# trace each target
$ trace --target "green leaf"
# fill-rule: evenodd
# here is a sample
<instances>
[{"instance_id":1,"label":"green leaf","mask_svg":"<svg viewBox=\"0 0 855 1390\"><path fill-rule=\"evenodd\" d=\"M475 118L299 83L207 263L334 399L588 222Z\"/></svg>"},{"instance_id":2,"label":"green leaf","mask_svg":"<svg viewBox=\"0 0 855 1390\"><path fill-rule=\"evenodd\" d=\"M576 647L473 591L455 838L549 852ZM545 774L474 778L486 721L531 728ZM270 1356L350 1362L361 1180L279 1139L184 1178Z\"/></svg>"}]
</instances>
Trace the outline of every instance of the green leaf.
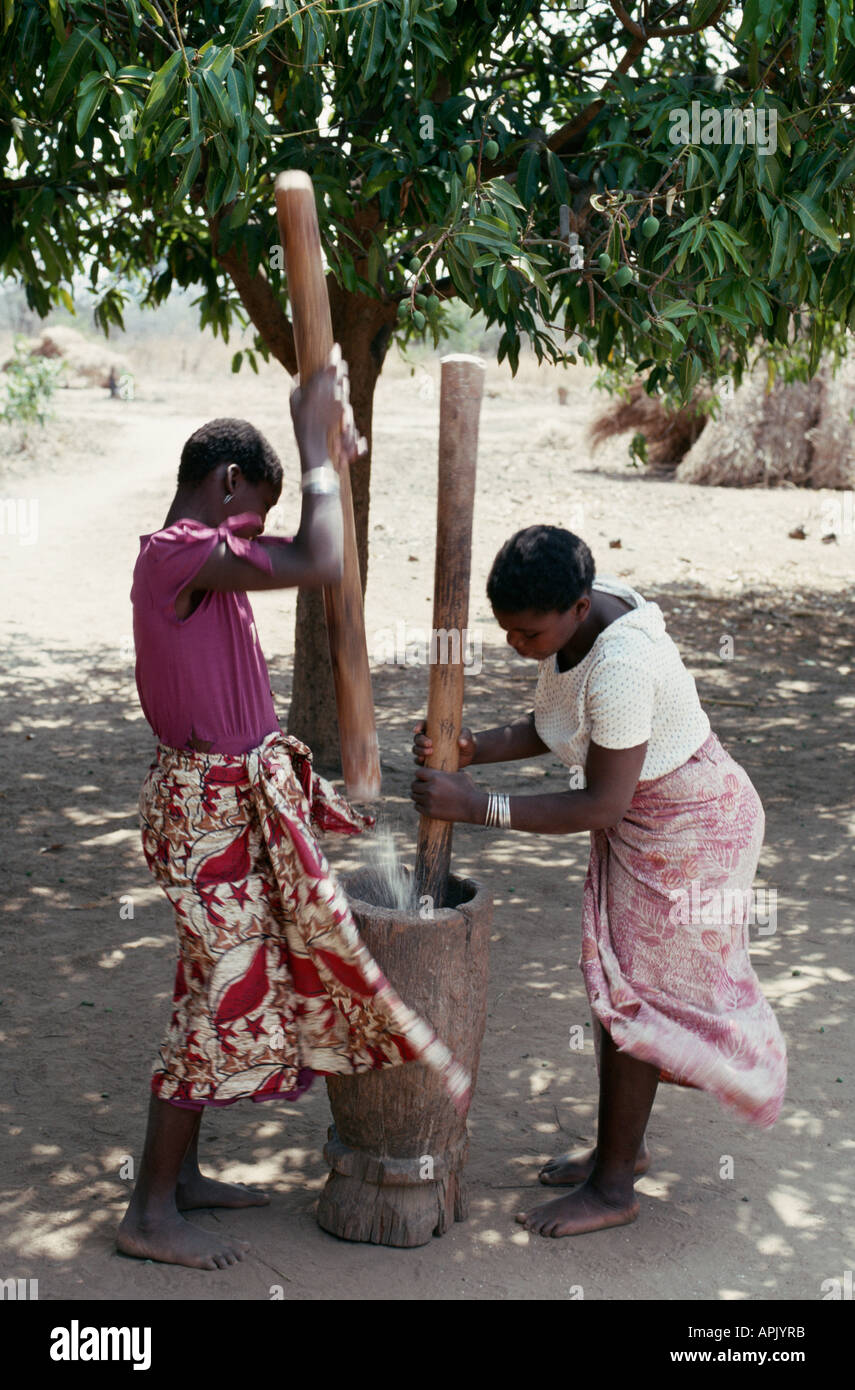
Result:
<instances>
[{"instance_id":1,"label":"green leaf","mask_svg":"<svg viewBox=\"0 0 855 1390\"><path fill-rule=\"evenodd\" d=\"M77 136L83 136L91 120L107 93L107 88L105 84L101 83L92 86L80 100L77 112L76 124Z\"/></svg>"},{"instance_id":2,"label":"green leaf","mask_svg":"<svg viewBox=\"0 0 855 1390\"><path fill-rule=\"evenodd\" d=\"M74 87L77 75L86 56L87 44L85 33L77 27L59 50L52 55L46 77L45 105L48 115L62 105Z\"/></svg>"},{"instance_id":3,"label":"green leaf","mask_svg":"<svg viewBox=\"0 0 855 1390\"><path fill-rule=\"evenodd\" d=\"M520 199L515 191L504 179L499 177L492 180L485 186L496 199L511 206L526 210L526 206Z\"/></svg>"},{"instance_id":4,"label":"green leaf","mask_svg":"<svg viewBox=\"0 0 855 1390\"><path fill-rule=\"evenodd\" d=\"M152 75L151 70L135 65L126 65L118 70L115 75L116 82L121 84L123 83L148 82Z\"/></svg>"},{"instance_id":5,"label":"green leaf","mask_svg":"<svg viewBox=\"0 0 855 1390\"><path fill-rule=\"evenodd\" d=\"M547 148L547 160L550 183L554 196L559 203L568 201L569 193L565 170L561 161L553 151Z\"/></svg>"},{"instance_id":6,"label":"green leaf","mask_svg":"<svg viewBox=\"0 0 855 1390\"><path fill-rule=\"evenodd\" d=\"M174 146L174 148L170 147L163 151L166 154L172 153L176 156L188 155L197 148L201 147L204 141L204 134L200 131L194 136L190 136ZM180 118L177 124L181 125Z\"/></svg>"},{"instance_id":7,"label":"green leaf","mask_svg":"<svg viewBox=\"0 0 855 1390\"><path fill-rule=\"evenodd\" d=\"M698 147L701 155L706 161L709 164L715 178L718 179L720 175L720 168L719 163L712 151L707 145L702 145Z\"/></svg>"},{"instance_id":8,"label":"green leaf","mask_svg":"<svg viewBox=\"0 0 855 1390\"><path fill-rule=\"evenodd\" d=\"M230 204L235 198L240 188L240 171L236 164L233 164L231 169L230 174L222 195L222 200L224 205Z\"/></svg>"},{"instance_id":9,"label":"green leaf","mask_svg":"<svg viewBox=\"0 0 855 1390\"><path fill-rule=\"evenodd\" d=\"M189 115L191 136L196 138L200 133L200 110L199 97L195 86L192 81L188 87L188 109Z\"/></svg>"},{"instance_id":10,"label":"green leaf","mask_svg":"<svg viewBox=\"0 0 855 1390\"><path fill-rule=\"evenodd\" d=\"M689 316L695 314L695 307L683 299L667 306L664 310L661 311L659 317L664 320L676 319Z\"/></svg>"},{"instance_id":11,"label":"green leaf","mask_svg":"<svg viewBox=\"0 0 855 1390\"><path fill-rule=\"evenodd\" d=\"M815 202L800 194L788 194L787 200L795 209L805 229L824 242L830 249L836 253L840 251L840 239L830 220L823 210Z\"/></svg>"},{"instance_id":12,"label":"green leaf","mask_svg":"<svg viewBox=\"0 0 855 1390\"><path fill-rule=\"evenodd\" d=\"M717 191L721 192L732 176L742 154L742 148L740 144L734 142L728 154L718 185Z\"/></svg>"},{"instance_id":13,"label":"green leaf","mask_svg":"<svg viewBox=\"0 0 855 1390\"><path fill-rule=\"evenodd\" d=\"M682 347L685 347L685 337L675 325L667 320L663 320L661 326L667 330L675 341Z\"/></svg>"},{"instance_id":14,"label":"green leaf","mask_svg":"<svg viewBox=\"0 0 855 1390\"><path fill-rule=\"evenodd\" d=\"M303 18L299 11L300 7L291 0L285 0L287 10L291 19L291 23L297 44L302 46L303 38Z\"/></svg>"},{"instance_id":15,"label":"green leaf","mask_svg":"<svg viewBox=\"0 0 855 1390\"><path fill-rule=\"evenodd\" d=\"M363 79L371 77L377 70L382 53L386 34L386 7L384 3L375 3L365 14L363 20L355 54Z\"/></svg>"},{"instance_id":16,"label":"green leaf","mask_svg":"<svg viewBox=\"0 0 855 1390\"><path fill-rule=\"evenodd\" d=\"M154 22L158 28L163 28L163 19L158 11L150 0L140 0L142 7Z\"/></svg>"},{"instance_id":17,"label":"green leaf","mask_svg":"<svg viewBox=\"0 0 855 1390\"><path fill-rule=\"evenodd\" d=\"M236 200L228 215L228 224L230 228L237 228L245 225L252 210L252 201L248 196L244 195Z\"/></svg>"},{"instance_id":18,"label":"green leaf","mask_svg":"<svg viewBox=\"0 0 855 1390\"><path fill-rule=\"evenodd\" d=\"M491 247L508 255L513 255L517 248L505 238L490 230L482 229L478 231L471 229L465 229L456 234L454 242L462 247L471 246L479 248L486 246Z\"/></svg>"},{"instance_id":19,"label":"green leaf","mask_svg":"<svg viewBox=\"0 0 855 1390\"><path fill-rule=\"evenodd\" d=\"M234 49L230 44L224 46L217 51L215 56L207 66L206 70L216 75L220 80L224 80L231 69L234 61Z\"/></svg>"},{"instance_id":20,"label":"green leaf","mask_svg":"<svg viewBox=\"0 0 855 1390\"><path fill-rule=\"evenodd\" d=\"M50 17L54 32L60 44L65 44L66 38L65 25L63 21L58 0L48 0Z\"/></svg>"},{"instance_id":21,"label":"green leaf","mask_svg":"<svg viewBox=\"0 0 855 1390\"><path fill-rule=\"evenodd\" d=\"M156 73L155 72L143 112L143 119L148 122L152 121L159 107L167 105L179 81L179 69L182 62L181 50L175 50Z\"/></svg>"},{"instance_id":22,"label":"green leaf","mask_svg":"<svg viewBox=\"0 0 855 1390\"><path fill-rule=\"evenodd\" d=\"M810 341L810 351L808 363L808 375L814 375L818 367L822 352L823 342L822 320L818 315L812 322Z\"/></svg>"},{"instance_id":23,"label":"green leaf","mask_svg":"<svg viewBox=\"0 0 855 1390\"><path fill-rule=\"evenodd\" d=\"M772 248L769 275L772 279L776 278L784 263L789 233L789 218L785 207L780 205L775 209L772 232Z\"/></svg>"},{"instance_id":24,"label":"green leaf","mask_svg":"<svg viewBox=\"0 0 855 1390\"><path fill-rule=\"evenodd\" d=\"M382 170L370 176L363 184L361 194L363 200L368 200L401 176L399 170L393 168Z\"/></svg>"},{"instance_id":25,"label":"green leaf","mask_svg":"<svg viewBox=\"0 0 855 1390\"><path fill-rule=\"evenodd\" d=\"M853 145L845 156L837 165L835 174L828 186L830 191L838 187L855 173L855 145Z\"/></svg>"},{"instance_id":26,"label":"green leaf","mask_svg":"<svg viewBox=\"0 0 855 1390\"><path fill-rule=\"evenodd\" d=\"M104 78L104 74L96 70L92 70L83 77L77 87L77 95L79 99L86 95L91 89L102 82Z\"/></svg>"},{"instance_id":27,"label":"green leaf","mask_svg":"<svg viewBox=\"0 0 855 1390\"><path fill-rule=\"evenodd\" d=\"M110 52L100 40L97 27L87 30L84 36L86 40L94 49L101 58L105 66L107 72L112 76L116 74L116 64L115 60Z\"/></svg>"},{"instance_id":28,"label":"green leaf","mask_svg":"<svg viewBox=\"0 0 855 1390\"><path fill-rule=\"evenodd\" d=\"M743 337L746 329L750 326L750 321L745 315L740 313L736 310L720 305L710 305L710 312L723 319L739 331Z\"/></svg>"},{"instance_id":29,"label":"green leaf","mask_svg":"<svg viewBox=\"0 0 855 1390\"><path fill-rule=\"evenodd\" d=\"M367 259L366 268L366 279L373 285L377 284L380 268L382 261L382 248L376 237L372 237Z\"/></svg>"},{"instance_id":30,"label":"green leaf","mask_svg":"<svg viewBox=\"0 0 855 1390\"><path fill-rule=\"evenodd\" d=\"M827 76L830 76L834 68L838 50L838 33L841 15L839 0L826 0L825 6L824 59L824 65Z\"/></svg>"},{"instance_id":31,"label":"green leaf","mask_svg":"<svg viewBox=\"0 0 855 1390\"><path fill-rule=\"evenodd\" d=\"M248 136L248 122L242 98L242 92L246 90L239 81L239 74L232 68L228 73L226 83L229 101L235 116L235 121L239 141L245 141Z\"/></svg>"},{"instance_id":32,"label":"green leaf","mask_svg":"<svg viewBox=\"0 0 855 1390\"><path fill-rule=\"evenodd\" d=\"M695 0L689 14L689 22L693 27L702 28L718 7L719 0Z\"/></svg>"},{"instance_id":33,"label":"green leaf","mask_svg":"<svg viewBox=\"0 0 855 1390\"><path fill-rule=\"evenodd\" d=\"M448 63L449 59L449 54L437 41L421 34L417 40L413 39L418 45L426 48L444 63Z\"/></svg>"},{"instance_id":34,"label":"green leaf","mask_svg":"<svg viewBox=\"0 0 855 1390\"><path fill-rule=\"evenodd\" d=\"M245 0L236 20L234 29L231 36L231 44L236 47L241 44L244 38L254 29L255 23L261 8L261 0Z\"/></svg>"},{"instance_id":35,"label":"green leaf","mask_svg":"<svg viewBox=\"0 0 855 1390\"><path fill-rule=\"evenodd\" d=\"M752 283L748 285L747 293L749 298L756 306L765 324L771 325L773 316L771 310L767 297L758 286Z\"/></svg>"},{"instance_id":36,"label":"green leaf","mask_svg":"<svg viewBox=\"0 0 855 1390\"><path fill-rule=\"evenodd\" d=\"M817 0L801 0L799 19L799 44L798 63L800 71L804 71L807 60L810 53L815 33L816 23Z\"/></svg>"},{"instance_id":37,"label":"green leaf","mask_svg":"<svg viewBox=\"0 0 855 1390\"><path fill-rule=\"evenodd\" d=\"M205 185L205 206L210 217L223 206L223 194L228 176L227 172L223 170L218 172L216 168L211 167L208 172Z\"/></svg>"},{"instance_id":38,"label":"green leaf","mask_svg":"<svg viewBox=\"0 0 855 1390\"><path fill-rule=\"evenodd\" d=\"M776 122L776 136L777 144L783 151L785 155L789 157L792 151L792 144L786 123L789 118L789 114L783 106L778 103L774 103L774 107L778 112L778 116Z\"/></svg>"},{"instance_id":39,"label":"green leaf","mask_svg":"<svg viewBox=\"0 0 855 1390\"><path fill-rule=\"evenodd\" d=\"M736 38L749 40L753 34L759 11L759 0L745 0L742 11L742 21Z\"/></svg>"},{"instance_id":40,"label":"green leaf","mask_svg":"<svg viewBox=\"0 0 855 1390\"><path fill-rule=\"evenodd\" d=\"M535 150L527 150L520 160L518 169L517 186L522 203L525 208L530 208L537 191L540 163L539 152Z\"/></svg>"},{"instance_id":41,"label":"green leaf","mask_svg":"<svg viewBox=\"0 0 855 1390\"><path fill-rule=\"evenodd\" d=\"M187 195L199 171L201 163L201 151L197 148L191 155L186 164L173 196L174 204L180 204Z\"/></svg>"},{"instance_id":42,"label":"green leaf","mask_svg":"<svg viewBox=\"0 0 855 1390\"><path fill-rule=\"evenodd\" d=\"M203 92L208 98L206 105L215 112L221 124L229 129L234 123L234 114L224 94L222 83L210 69L204 69L201 73L201 79L203 86Z\"/></svg>"},{"instance_id":43,"label":"green leaf","mask_svg":"<svg viewBox=\"0 0 855 1390\"><path fill-rule=\"evenodd\" d=\"M354 293L357 288L357 279L356 272L351 259L347 254L339 259L339 269L341 282L349 292Z\"/></svg>"}]
</instances>

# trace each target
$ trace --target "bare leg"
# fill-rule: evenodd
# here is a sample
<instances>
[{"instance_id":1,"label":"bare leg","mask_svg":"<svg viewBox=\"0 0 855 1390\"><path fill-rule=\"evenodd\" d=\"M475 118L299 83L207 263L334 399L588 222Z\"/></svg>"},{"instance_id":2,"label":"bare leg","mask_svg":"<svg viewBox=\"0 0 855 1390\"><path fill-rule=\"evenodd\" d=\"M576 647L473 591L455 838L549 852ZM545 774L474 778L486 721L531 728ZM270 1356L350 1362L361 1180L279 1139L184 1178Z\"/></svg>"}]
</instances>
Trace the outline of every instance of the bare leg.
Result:
<instances>
[{"instance_id":1,"label":"bare leg","mask_svg":"<svg viewBox=\"0 0 855 1390\"><path fill-rule=\"evenodd\" d=\"M636 1219L639 1207L634 1191L635 1169L657 1087L660 1068L618 1051L609 1035L603 1029L600 1059L600 1092L596 1157L591 1173L576 1190L516 1218L526 1229L550 1237L579 1234L630 1223Z\"/></svg>"},{"instance_id":2,"label":"bare leg","mask_svg":"<svg viewBox=\"0 0 855 1390\"><path fill-rule=\"evenodd\" d=\"M538 1175L539 1181L546 1186L570 1186L583 1183L593 1172L597 1155L597 1146L591 1148L578 1150L563 1154L545 1164ZM635 1177L642 1176L649 1170L651 1159L645 1134L642 1140L636 1160L634 1171Z\"/></svg>"},{"instance_id":3,"label":"bare leg","mask_svg":"<svg viewBox=\"0 0 855 1390\"><path fill-rule=\"evenodd\" d=\"M267 1205L271 1198L262 1190L242 1185L221 1182L201 1174L198 1158L198 1141L201 1124L201 1112L196 1112L196 1123L180 1169L176 1192L176 1205L179 1210L219 1207L238 1208L253 1206Z\"/></svg>"},{"instance_id":4,"label":"bare leg","mask_svg":"<svg viewBox=\"0 0 855 1390\"><path fill-rule=\"evenodd\" d=\"M144 1150L138 1179L127 1210L117 1233L117 1248L127 1255L207 1269L224 1268L241 1260L248 1246L244 1243L203 1231L184 1220L176 1207L176 1187L183 1160L199 1126L199 1113L171 1105L152 1095Z\"/></svg>"}]
</instances>

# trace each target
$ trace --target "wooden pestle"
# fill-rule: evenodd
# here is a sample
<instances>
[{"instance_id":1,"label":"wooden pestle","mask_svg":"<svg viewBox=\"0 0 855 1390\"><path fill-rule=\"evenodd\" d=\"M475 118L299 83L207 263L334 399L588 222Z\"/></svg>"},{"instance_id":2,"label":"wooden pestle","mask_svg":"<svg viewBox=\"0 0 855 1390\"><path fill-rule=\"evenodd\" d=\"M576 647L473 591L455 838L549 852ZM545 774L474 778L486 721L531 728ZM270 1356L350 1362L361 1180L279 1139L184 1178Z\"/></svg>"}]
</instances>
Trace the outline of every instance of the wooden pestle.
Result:
<instances>
[{"instance_id":1,"label":"wooden pestle","mask_svg":"<svg viewBox=\"0 0 855 1390\"><path fill-rule=\"evenodd\" d=\"M343 772L348 795L357 800L373 800L379 796L381 780L379 752L364 623L364 614L349 468L340 466L335 435L328 440L329 453L340 478L344 537L343 577L339 584L324 587L323 595L339 727ZM304 171L291 171L278 175L275 185L277 218L284 253L298 368L302 383L327 364L334 343L313 186L309 177Z\"/></svg>"},{"instance_id":2,"label":"wooden pestle","mask_svg":"<svg viewBox=\"0 0 855 1390\"><path fill-rule=\"evenodd\" d=\"M433 630L429 684L426 730L434 749L425 766L453 773L458 770L464 687L464 632L468 627L472 524L476 475L478 429L484 379L484 365L477 357L456 353L442 358L441 373L438 483ZM420 817L415 876L419 897L429 895L438 909L445 906L452 842L452 823ZM456 653L452 642L457 641L457 660L440 660ZM446 633L446 652L436 633Z\"/></svg>"}]
</instances>

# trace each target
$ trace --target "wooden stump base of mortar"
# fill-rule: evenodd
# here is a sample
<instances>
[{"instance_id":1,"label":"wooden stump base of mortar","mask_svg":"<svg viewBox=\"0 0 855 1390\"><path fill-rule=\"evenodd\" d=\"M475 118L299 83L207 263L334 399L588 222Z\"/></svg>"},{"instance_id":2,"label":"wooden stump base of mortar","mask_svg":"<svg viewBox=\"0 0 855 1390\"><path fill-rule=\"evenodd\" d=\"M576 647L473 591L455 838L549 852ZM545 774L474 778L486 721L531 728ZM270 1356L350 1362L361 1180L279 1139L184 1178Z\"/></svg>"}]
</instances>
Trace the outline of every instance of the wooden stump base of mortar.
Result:
<instances>
[{"instance_id":1,"label":"wooden stump base of mortar","mask_svg":"<svg viewBox=\"0 0 855 1390\"><path fill-rule=\"evenodd\" d=\"M317 1218L322 1228L342 1239L413 1248L426 1243L469 1215L464 1175L469 1143L465 1117L458 1114L435 1073L419 1063L409 1063L353 1077L327 1077L327 1087L334 1121L324 1153L331 1170L319 1202ZM366 871L342 879L358 929L367 947L401 997L429 1023L471 1075L474 1090L485 1023L489 940L493 902L483 885L449 875L448 906L425 920L417 913L373 906L372 875Z\"/></svg>"}]
</instances>

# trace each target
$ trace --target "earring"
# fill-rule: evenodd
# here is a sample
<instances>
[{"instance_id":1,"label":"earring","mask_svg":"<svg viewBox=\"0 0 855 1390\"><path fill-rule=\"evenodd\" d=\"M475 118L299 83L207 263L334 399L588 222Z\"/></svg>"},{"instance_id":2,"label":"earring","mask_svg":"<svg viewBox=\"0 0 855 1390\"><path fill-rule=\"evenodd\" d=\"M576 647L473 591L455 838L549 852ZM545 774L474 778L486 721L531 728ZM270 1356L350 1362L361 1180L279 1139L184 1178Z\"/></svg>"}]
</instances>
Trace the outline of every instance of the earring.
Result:
<instances>
[{"instance_id":1,"label":"earring","mask_svg":"<svg viewBox=\"0 0 855 1390\"><path fill-rule=\"evenodd\" d=\"M224 503L227 504L232 500L232 494L227 492L224 499Z\"/></svg>"}]
</instances>

